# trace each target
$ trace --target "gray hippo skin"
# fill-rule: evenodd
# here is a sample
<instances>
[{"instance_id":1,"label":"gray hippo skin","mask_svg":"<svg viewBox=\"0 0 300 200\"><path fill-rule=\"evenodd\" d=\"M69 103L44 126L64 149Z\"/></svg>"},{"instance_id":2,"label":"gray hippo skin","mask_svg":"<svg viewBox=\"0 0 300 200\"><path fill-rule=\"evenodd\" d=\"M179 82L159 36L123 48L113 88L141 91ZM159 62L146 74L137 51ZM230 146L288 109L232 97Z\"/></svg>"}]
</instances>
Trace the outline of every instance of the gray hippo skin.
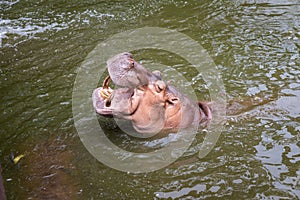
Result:
<instances>
[{"instance_id":1,"label":"gray hippo skin","mask_svg":"<svg viewBox=\"0 0 300 200\"><path fill-rule=\"evenodd\" d=\"M152 73L149 71L136 61L133 58L132 54L127 52L125 52L117 55L111 58L107 61L107 68L110 76L112 80L116 85L129 88L134 88L141 85L146 85L150 82L154 82L157 80L161 80L160 76L158 74Z\"/></svg>"},{"instance_id":2,"label":"gray hippo skin","mask_svg":"<svg viewBox=\"0 0 300 200\"><path fill-rule=\"evenodd\" d=\"M97 113L104 116L111 117L112 116L123 119L131 120L133 126L137 132L145 134L164 132L172 132L189 127L209 122L212 116L209 106L205 103L201 102L197 103L192 101L186 96L181 93L174 87L168 85L163 81L161 79L158 73L151 73L141 65L136 62L132 69L130 60L133 56L128 53L122 53L114 57L108 61L108 66L109 74L114 83L125 88L120 88L113 90L108 86L109 82L105 79L103 86L94 90L93 95L93 105ZM127 77L128 74L130 78Z\"/></svg>"}]
</instances>

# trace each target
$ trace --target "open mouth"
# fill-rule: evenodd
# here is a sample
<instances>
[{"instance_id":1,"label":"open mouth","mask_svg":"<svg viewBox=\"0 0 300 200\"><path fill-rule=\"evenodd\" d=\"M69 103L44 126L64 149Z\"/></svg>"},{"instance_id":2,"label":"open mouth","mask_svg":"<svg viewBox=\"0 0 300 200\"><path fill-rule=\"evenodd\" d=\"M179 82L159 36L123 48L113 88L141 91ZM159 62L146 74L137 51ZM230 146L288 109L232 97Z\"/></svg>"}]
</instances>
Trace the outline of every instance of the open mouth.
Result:
<instances>
[{"instance_id":1,"label":"open mouth","mask_svg":"<svg viewBox=\"0 0 300 200\"><path fill-rule=\"evenodd\" d=\"M113 97L113 92L114 92L109 86L111 80L110 76L107 76L104 81L102 87L96 88L93 92L92 98L93 102L93 105L97 113L103 115L108 116L112 116L113 114L111 109L108 108L111 106L111 102Z\"/></svg>"},{"instance_id":2,"label":"open mouth","mask_svg":"<svg viewBox=\"0 0 300 200\"><path fill-rule=\"evenodd\" d=\"M96 88L93 93L93 105L97 113L106 117L115 117L131 121L134 129L140 133L157 133L161 131L173 131L194 126L198 126L201 121L210 121L211 117L211 110L207 104L202 102L194 102L175 88L162 80L160 74L149 71L137 63L137 66L131 67L128 64L128 54L124 53L116 56L108 65L109 76L104 81L102 87ZM118 88L113 90L109 86L111 80ZM135 64L131 59L131 64Z\"/></svg>"},{"instance_id":3,"label":"open mouth","mask_svg":"<svg viewBox=\"0 0 300 200\"><path fill-rule=\"evenodd\" d=\"M122 111L122 109L129 110L131 105L130 103L132 99L136 92L136 90L135 89L125 88L119 88L115 90L112 89L106 85L101 86L103 87L96 88L93 92L92 98L93 102L93 105L97 113L104 116L108 116L111 117L116 114ZM120 110L120 106L123 108L121 109ZM132 113L128 113L126 114L130 114Z\"/></svg>"},{"instance_id":4,"label":"open mouth","mask_svg":"<svg viewBox=\"0 0 300 200\"><path fill-rule=\"evenodd\" d=\"M93 93L92 97L93 103L93 107L95 108L96 112L102 115L108 116L112 116L113 113L112 110L108 109L110 106L110 102L107 101L101 94L102 90L103 92L103 87L99 87L101 88L96 88Z\"/></svg>"}]
</instances>

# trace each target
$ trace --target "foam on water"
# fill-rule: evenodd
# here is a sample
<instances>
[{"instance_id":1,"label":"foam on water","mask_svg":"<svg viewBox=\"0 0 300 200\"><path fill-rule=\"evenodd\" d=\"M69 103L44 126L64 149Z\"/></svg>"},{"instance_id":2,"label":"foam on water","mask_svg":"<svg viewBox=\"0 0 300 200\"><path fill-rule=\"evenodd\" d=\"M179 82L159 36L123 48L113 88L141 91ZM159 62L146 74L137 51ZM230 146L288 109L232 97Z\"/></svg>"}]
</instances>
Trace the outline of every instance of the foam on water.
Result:
<instances>
[{"instance_id":1,"label":"foam on water","mask_svg":"<svg viewBox=\"0 0 300 200\"><path fill-rule=\"evenodd\" d=\"M89 24L91 19L94 20L104 20L104 18L114 18L114 14L105 13L101 13L96 10L90 10L88 9L82 12L75 11L71 12L65 12L57 14L52 13L48 11L48 16L41 18L35 18L36 13L26 13L25 16L15 19L0 19L0 48L8 46L9 47L14 46L18 43L34 38L40 38L39 34L49 31L53 31L55 32L66 29L70 27L75 26ZM7 5L11 7L13 3Z\"/></svg>"}]
</instances>

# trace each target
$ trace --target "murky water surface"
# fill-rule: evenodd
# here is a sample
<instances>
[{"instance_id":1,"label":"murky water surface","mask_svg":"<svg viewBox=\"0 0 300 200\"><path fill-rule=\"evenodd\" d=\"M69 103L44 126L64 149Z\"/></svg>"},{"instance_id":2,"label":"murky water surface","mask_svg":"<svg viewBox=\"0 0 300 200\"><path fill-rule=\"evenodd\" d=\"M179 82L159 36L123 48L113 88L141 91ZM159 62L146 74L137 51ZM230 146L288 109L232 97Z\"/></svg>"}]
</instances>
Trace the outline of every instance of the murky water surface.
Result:
<instances>
[{"instance_id":1,"label":"murky water surface","mask_svg":"<svg viewBox=\"0 0 300 200\"><path fill-rule=\"evenodd\" d=\"M181 199L212 198L233 199L300 199L300 32L300 4L299 0L239 1L212 1L208 0L182 1L165 0L161 1L79 1L5 0L0 2L0 114L0 160L3 170L4 182L8 199ZM196 151L191 150L172 165L154 172L143 174L129 174L112 169L102 164L87 152L80 140L74 127L72 112L72 92L77 70L88 54L96 45L116 33L146 26L154 26L174 29L187 35L200 43L210 54L221 73L226 88L227 98L231 106L224 129L216 146L206 157L198 160ZM197 95L209 100L209 95L205 91L205 82L189 71L188 67L157 51L136 51L137 60L160 61L164 64L174 66L191 79ZM114 128L112 122L106 121L106 128L110 139L123 148L144 148L164 144L164 140L151 143L143 141L136 141ZM12 153L16 155L25 154L18 165L13 165L9 158ZM195 143L202 142L200 132Z\"/></svg>"}]
</instances>

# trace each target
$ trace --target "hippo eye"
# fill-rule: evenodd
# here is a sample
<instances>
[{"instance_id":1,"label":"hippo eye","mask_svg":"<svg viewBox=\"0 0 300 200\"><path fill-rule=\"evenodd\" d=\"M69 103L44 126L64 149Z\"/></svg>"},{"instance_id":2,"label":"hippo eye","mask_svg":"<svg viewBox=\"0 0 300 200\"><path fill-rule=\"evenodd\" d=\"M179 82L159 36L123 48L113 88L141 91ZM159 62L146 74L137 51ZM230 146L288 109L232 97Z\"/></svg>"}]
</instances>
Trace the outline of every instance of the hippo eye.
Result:
<instances>
[{"instance_id":1,"label":"hippo eye","mask_svg":"<svg viewBox=\"0 0 300 200\"><path fill-rule=\"evenodd\" d=\"M157 87L155 87L157 92L159 93L165 89L166 88L166 84L162 81L157 81L155 85Z\"/></svg>"}]
</instances>

